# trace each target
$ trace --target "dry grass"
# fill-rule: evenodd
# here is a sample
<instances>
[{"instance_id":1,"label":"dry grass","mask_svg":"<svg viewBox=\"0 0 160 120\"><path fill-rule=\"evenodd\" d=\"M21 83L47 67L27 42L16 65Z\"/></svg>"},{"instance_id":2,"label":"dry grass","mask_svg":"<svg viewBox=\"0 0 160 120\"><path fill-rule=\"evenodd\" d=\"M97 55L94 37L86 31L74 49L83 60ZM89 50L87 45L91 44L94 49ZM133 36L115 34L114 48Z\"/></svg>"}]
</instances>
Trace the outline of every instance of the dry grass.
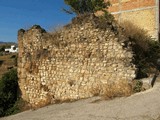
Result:
<instances>
[{"instance_id":1,"label":"dry grass","mask_svg":"<svg viewBox=\"0 0 160 120\"><path fill-rule=\"evenodd\" d=\"M125 36L129 38L129 40L137 44L138 45L145 51L147 50L149 46L148 47L148 42L152 39L151 36L149 36L147 31L143 29L138 26L137 26L134 24L128 21L124 21L120 23L120 25L124 30L123 32Z\"/></svg>"},{"instance_id":2,"label":"dry grass","mask_svg":"<svg viewBox=\"0 0 160 120\"><path fill-rule=\"evenodd\" d=\"M132 93L132 88L130 84L127 82L129 81L123 80L119 81L118 81L114 83L108 85L104 85L104 91L102 95L103 98L106 99L112 99L116 97L130 96Z\"/></svg>"},{"instance_id":3,"label":"dry grass","mask_svg":"<svg viewBox=\"0 0 160 120\"><path fill-rule=\"evenodd\" d=\"M93 96L100 96L102 91L104 91L102 89L102 85L101 85L97 83L97 85L91 88L90 91Z\"/></svg>"},{"instance_id":4,"label":"dry grass","mask_svg":"<svg viewBox=\"0 0 160 120\"><path fill-rule=\"evenodd\" d=\"M103 85L95 87L91 90L91 93L95 96L97 96L99 95L103 98L101 99L109 100L107 99L112 99L116 97L130 96L132 93L132 86L128 83L129 82L125 80L122 80L108 84Z\"/></svg>"},{"instance_id":5,"label":"dry grass","mask_svg":"<svg viewBox=\"0 0 160 120\"><path fill-rule=\"evenodd\" d=\"M13 55L17 55L15 54L10 54L6 55L0 56L0 61L4 61L3 62L0 66L0 79L4 73L7 72L9 67L16 67L15 64L15 59L11 58Z\"/></svg>"}]
</instances>

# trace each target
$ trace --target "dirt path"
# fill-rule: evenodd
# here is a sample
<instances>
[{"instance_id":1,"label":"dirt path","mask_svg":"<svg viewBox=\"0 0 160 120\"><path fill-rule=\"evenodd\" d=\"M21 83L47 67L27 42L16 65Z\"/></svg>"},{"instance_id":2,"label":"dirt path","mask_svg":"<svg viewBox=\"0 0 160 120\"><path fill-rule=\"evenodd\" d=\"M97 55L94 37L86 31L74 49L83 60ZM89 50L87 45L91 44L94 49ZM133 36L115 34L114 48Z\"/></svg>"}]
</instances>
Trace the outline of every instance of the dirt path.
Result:
<instances>
[{"instance_id":1,"label":"dirt path","mask_svg":"<svg viewBox=\"0 0 160 120\"><path fill-rule=\"evenodd\" d=\"M156 84L153 88L141 93L136 94L131 96L127 98L118 98L113 100L107 101L102 101L94 103L91 103L95 100L100 98L92 98L84 100L82 100L72 103L66 103L48 106L37 110L32 110L21 113L11 116L3 118L0 118L0 120L160 120L160 83L156 83Z\"/></svg>"}]
</instances>

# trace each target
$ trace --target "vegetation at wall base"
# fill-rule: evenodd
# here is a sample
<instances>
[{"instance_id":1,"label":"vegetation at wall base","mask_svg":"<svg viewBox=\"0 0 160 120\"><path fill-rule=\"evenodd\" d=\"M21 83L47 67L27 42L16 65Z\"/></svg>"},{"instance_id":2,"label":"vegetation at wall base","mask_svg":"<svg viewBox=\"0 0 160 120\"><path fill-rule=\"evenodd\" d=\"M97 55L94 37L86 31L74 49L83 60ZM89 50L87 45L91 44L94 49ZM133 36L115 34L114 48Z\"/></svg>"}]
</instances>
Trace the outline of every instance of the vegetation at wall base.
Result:
<instances>
[{"instance_id":1,"label":"vegetation at wall base","mask_svg":"<svg viewBox=\"0 0 160 120\"><path fill-rule=\"evenodd\" d=\"M18 96L18 82L17 71L16 69L12 69L10 70L2 76L2 79L0 81L0 117L4 116L9 115L16 112L17 110L18 112L18 108L15 104L17 100Z\"/></svg>"},{"instance_id":2,"label":"vegetation at wall base","mask_svg":"<svg viewBox=\"0 0 160 120\"><path fill-rule=\"evenodd\" d=\"M148 35L147 31L144 30L130 22L126 21L125 20L122 24L121 22L121 26L124 30L123 29L123 33L127 38L128 36L128 42L131 42L131 45L135 55L133 61L137 68L138 68L137 73L137 78L135 79L139 79L144 78L149 76L149 74L154 74L156 71L156 69L160 69L157 64L158 57L159 59L160 57L160 43L156 40L152 38L152 37Z\"/></svg>"},{"instance_id":3,"label":"vegetation at wall base","mask_svg":"<svg viewBox=\"0 0 160 120\"><path fill-rule=\"evenodd\" d=\"M134 93L141 92L142 90L143 82L139 80L134 80L132 84L132 88L133 86L132 91Z\"/></svg>"},{"instance_id":4,"label":"vegetation at wall base","mask_svg":"<svg viewBox=\"0 0 160 120\"><path fill-rule=\"evenodd\" d=\"M158 67L157 62L158 59L160 59L160 42L158 41L150 41L149 44L149 48L147 53L147 57L150 62L154 63L154 65L156 65ZM158 68L156 69L159 69L160 71L160 68Z\"/></svg>"},{"instance_id":5,"label":"vegetation at wall base","mask_svg":"<svg viewBox=\"0 0 160 120\"><path fill-rule=\"evenodd\" d=\"M147 42L148 44L148 48L147 50L139 49L139 52L137 51L138 49L134 51L136 51L137 52L135 58L136 59L135 62L137 66L139 69L138 73L137 78L141 78L148 77L150 73L151 74L153 74L157 71L155 70L160 70L159 65L158 66L157 61L160 57L160 43L157 41L156 41L151 40Z\"/></svg>"}]
</instances>

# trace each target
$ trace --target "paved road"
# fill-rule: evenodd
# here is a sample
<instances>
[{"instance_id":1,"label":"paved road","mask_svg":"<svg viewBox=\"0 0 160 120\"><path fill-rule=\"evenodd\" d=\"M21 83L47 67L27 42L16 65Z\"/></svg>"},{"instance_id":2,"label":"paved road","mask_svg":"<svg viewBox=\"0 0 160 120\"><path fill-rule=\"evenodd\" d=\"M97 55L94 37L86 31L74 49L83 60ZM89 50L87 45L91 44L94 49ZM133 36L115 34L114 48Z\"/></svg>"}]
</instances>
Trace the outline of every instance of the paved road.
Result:
<instances>
[{"instance_id":1,"label":"paved road","mask_svg":"<svg viewBox=\"0 0 160 120\"><path fill-rule=\"evenodd\" d=\"M94 100L99 99L98 97L82 100L72 103L66 103L53 105L49 106L36 110L32 110L21 113L11 116L3 118L0 118L0 120L160 120L160 83L156 83L154 87L144 92L138 93L126 98L117 98L113 100L105 101L104 100L97 102L93 103Z\"/></svg>"}]
</instances>

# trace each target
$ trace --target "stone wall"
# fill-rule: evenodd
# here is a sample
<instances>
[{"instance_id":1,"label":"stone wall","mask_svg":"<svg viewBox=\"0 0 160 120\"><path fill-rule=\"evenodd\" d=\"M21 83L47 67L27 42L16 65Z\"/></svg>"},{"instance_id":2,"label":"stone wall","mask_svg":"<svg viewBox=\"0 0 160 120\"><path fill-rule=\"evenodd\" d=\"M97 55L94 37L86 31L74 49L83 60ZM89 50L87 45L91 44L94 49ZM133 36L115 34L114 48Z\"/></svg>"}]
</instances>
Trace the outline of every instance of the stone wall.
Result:
<instances>
[{"instance_id":1,"label":"stone wall","mask_svg":"<svg viewBox=\"0 0 160 120\"><path fill-rule=\"evenodd\" d=\"M98 92L103 92L102 85L115 83L121 80L125 80L129 81L134 79L136 75L135 71L136 71L135 65L132 63L133 57L133 53L131 47L125 45L127 40L123 35L117 33L116 27L109 23L107 29L103 29L99 26L98 28L97 18L94 16L89 16L82 20L78 18L73 20L72 23L59 30L52 33L48 33L43 29L39 26L34 26L30 29L25 31L21 29L18 33L18 42L19 48L18 69L19 83L20 89L22 93L22 98L33 106L42 106L51 103L53 103L57 100L79 99L84 98L91 97L94 95L93 88L99 87L101 91ZM103 25L100 26L104 27Z\"/></svg>"},{"instance_id":2,"label":"stone wall","mask_svg":"<svg viewBox=\"0 0 160 120\"><path fill-rule=\"evenodd\" d=\"M112 5L109 9L110 13L111 11L115 16L119 22L128 21L129 21L142 28L148 31L149 34L154 38L158 38L159 26L159 0L110 0L112 4Z\"/></svg>"}]
</instances>

